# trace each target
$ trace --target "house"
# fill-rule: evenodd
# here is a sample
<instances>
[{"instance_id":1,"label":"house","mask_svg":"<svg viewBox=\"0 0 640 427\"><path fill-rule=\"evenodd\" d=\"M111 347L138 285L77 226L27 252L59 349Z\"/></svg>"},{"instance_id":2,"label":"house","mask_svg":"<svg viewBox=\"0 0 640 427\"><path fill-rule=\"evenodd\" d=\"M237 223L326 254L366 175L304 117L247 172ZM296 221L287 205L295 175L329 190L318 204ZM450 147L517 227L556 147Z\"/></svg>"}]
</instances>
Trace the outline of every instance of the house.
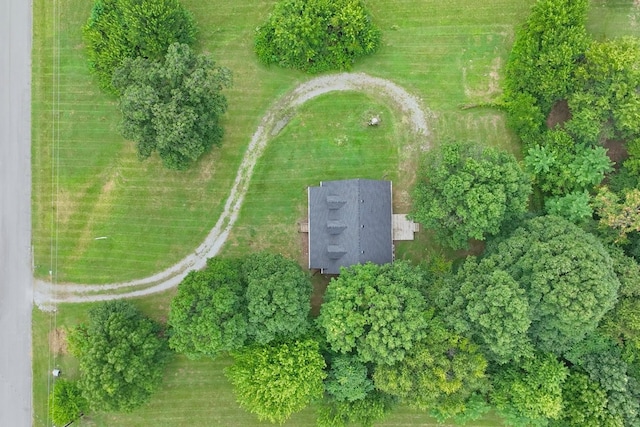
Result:
<instances>
[{"instance_id":1,"label":"house","mask_svg":"<svg viewBox=\"0 0 640 427\"><path fill-rule=\"evenodd\" d=\"M392 183L388 181L361 179L344 180L321 182L319 187L308 187L308 225L304 228L309 234L309 269L318 269L324 274L339 274L340 268L370 262L381 264L393 262L394 257L394 229L410 227L410 238L401 236L401 240L412 240L416 225L406 219L405 215L394 215L392 209Z\"/></svg>"}]
</instances>

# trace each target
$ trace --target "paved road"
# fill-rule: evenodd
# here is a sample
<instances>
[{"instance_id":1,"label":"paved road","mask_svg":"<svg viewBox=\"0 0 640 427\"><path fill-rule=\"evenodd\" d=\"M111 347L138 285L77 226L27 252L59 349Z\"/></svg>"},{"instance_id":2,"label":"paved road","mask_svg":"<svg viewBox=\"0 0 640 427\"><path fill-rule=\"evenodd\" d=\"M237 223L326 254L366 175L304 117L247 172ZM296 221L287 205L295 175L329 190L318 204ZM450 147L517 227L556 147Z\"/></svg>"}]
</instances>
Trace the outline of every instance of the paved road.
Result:
<instances>
[{"instance_id":1,"label":"paved road","mask_svg":"<svg viewBox=\"0 0 640 427\"><path fill-rule=\"evenodd\" d=\"M30 91L31 17L31 2L27 0L0 0L0 427L21 427L32 426L31 316L32 298L30 192L31 185L30 174Z\"/></svg>"}]
</instances>

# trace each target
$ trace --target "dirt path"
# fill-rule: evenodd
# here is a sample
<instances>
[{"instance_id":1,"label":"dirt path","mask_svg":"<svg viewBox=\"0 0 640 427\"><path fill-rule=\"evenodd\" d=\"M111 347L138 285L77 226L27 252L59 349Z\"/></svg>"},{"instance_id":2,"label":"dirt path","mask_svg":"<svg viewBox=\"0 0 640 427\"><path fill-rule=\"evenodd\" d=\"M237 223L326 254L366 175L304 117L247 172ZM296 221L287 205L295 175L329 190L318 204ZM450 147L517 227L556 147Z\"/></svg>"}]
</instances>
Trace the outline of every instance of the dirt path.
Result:
<instances>
[{"instance_id":1,"label":"dirt path","mask_svg":"<svg viewBox=\"0 0 640 427\"><path fill-rule=\"evenodd\" d=\"M371 94L383 99L403 113L402 120L418 135L428 135L426 114L421 105L420 100L389 80L373 77L363 73L343 73L318 77L302 84L278 100L267 112L253 135L237 174L222 214L201 245L192 253L171 267L152 276L127 282L101 285L66 284L54 284L38 279L34 280L34 301L43 309L51 309L55 303L66 302L88 302L141 296L163 291L178 285L190 270L204 268L207 259L216 255L224 244L238 216L245 195L248 189L255 165L262 154L270 139L277 135L294 115L297 108L309 100L326 93L336 91L357 91Z\"/></svg>"}]
</instances>

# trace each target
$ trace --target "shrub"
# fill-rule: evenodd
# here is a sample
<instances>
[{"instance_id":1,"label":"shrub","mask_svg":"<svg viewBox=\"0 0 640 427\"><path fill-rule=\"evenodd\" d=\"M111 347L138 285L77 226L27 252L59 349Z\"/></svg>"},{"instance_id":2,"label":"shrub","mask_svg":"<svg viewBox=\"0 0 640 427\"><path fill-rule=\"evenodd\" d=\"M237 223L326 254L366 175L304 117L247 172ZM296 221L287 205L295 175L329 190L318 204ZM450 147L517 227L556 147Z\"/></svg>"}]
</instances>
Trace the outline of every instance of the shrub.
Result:
<instances>
[{"instance_id":1,"label":"shrub","mask_svg":"<svg viewBox=\"0 0 640 427\"><path fill-rule=\"evenodd\" d=\"M255 50L260 61L267 65L276 64L286 68L293 68L312 73L335 69L340 70L350 69L355 60L360 57L374 52L380 43L380 32L373 24L361 0L284 0L278 3L266 23L256 30L255 41Z\"/></svg>"},{"instance_id":2,"label":"shrub","mask_svg":"<svg viewBox=\"0 0 640 427\"><path fill-rule=\"evenodd\" d=\"M163 58L170 44L177 42L191 45L195 38L196 27L191 14L181 6L178 0L96 0L89 19L83 29L90 69L97 76L100 87L113 93L112 78L115 69L127 58L141 57L152 60L158 60Z\"/></svg>"}]
</instances>

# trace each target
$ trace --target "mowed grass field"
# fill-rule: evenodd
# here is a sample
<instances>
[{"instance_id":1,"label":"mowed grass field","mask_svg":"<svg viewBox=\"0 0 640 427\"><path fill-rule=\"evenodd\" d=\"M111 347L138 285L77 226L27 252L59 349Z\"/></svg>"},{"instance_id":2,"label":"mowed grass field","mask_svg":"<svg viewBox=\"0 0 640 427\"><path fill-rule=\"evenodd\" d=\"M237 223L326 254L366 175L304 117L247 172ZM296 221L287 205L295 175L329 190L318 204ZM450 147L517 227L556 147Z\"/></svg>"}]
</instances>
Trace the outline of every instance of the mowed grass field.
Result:
<instances>
[{"instance_id":1,"label":"mowed grass field","mask_svg":"<svg viewBox=\"0 0 640 427\"><path fill-rule=\"evenodd\" d=\"M230 68L234 74L234 86L226 92L230 106L224 120L226 135L220 149L214 149L193 168L185 172L166 171L156 157L144 162L137 161L133 144L118 135L119 114L116 99L100 92L87 70L80 29L88 17L92 2L87 0L62 0L55 3L39 0L34 3L34 160L34 199L33 240L36 275L44 278L53 270L57 282L102 283L145 277L171 265L196 248L218 217L247 144L266 109L282 95L310 77L301 73L258 65L252 52L252 32L266 17L274 1L185 1L198 21L200 49L211 53L219 64ZM431 112L432 140L456 138L517 149L510 134L505 130L503 114L490 110L460 110L460 105L489 100L500 94L500 72L513 37L513 26L525 15L531 1L501 0L472 7L462 0L444 5L437 1L368 1L372 15L383 31L383 43L379 53L356 64L354 69L390 79L417 95ZM299 164L287 165L290 174L316 183L318 176L304 176L308 169ZM383 169L398 172L398 159L390 156ZM402 119L392 116L385 124L399 128ZM332 158L313 158L315 165L331 164ZM330 101L316 107L317 112L334 108ZM322 119L315 121L316 130L326 130ZM345 136L362 130L357 127L343 131ZM347 175L356 176L361 170L344 170ZM250 226L258 227L254 214ZM341 97L328 95L339 104ZM266 210L262 216L267 218L272 214Z\"/></svg>"},{"instance_id":2,"label":"mowed grass field","mask_svg":"<svg viewBox=\"0 0 640 427\"><path fill-rule=\"evenodd\" d=\"M260 66L252 53L252 31L265 19L275 1L242 0L182 1L194 14L199 26L199 49L210 52L218 63L234 71L234 87L226 91L230 107L224 119L226 134L222 146L206 155L194 168L184 172L165 171L156 157L139 163L133 145L117 134L119 115L115 98L100 93L88 72L80 30L91 10L92 0L34 0L33 98L33 237L35 274L46 278L52 269L57 282L102 283L143 277L170 266L196 247L216 222L250 137L270 104L310 77L298 72ZM526 16L533 0L493 0L484 2L424 0L366 0L375 21L383 31L383 44L378 53L359 62L353 69L395 81L420 98L430 113L430 145L458 138L502 147L520 155L519 146L505 127L501 112L484 108L462 110L461 106L489 101L499 96L503 70L516 27ZM402 115L370 94L333 93L308 102L270 144L258 164L239 219L223 254L236 255L258 249L270 249L304 261L297 223L306 214L306 185L317 185L320 180L356 177L393 179L396 210L410 207L406 195L415 174L416 157L408 155L418 142L407 131ZM177 356L167 369L163 387L148 405L130 414L92 414L77 424L88 426L265 426L238 407L222 372L229 359L190 361ZM89 305L61 305L55 315L34 310L34 405L36 426L50 426L45 412L50 368L58 365L69 379L77 375L77 363L53 337L84 319ZM588 29L597 37L639 34L638 10L630 0L594 0ZM435 421L419 413L401 407L383 426L432 426ZM136 301L147 313L159 320L165 320L173 291ZM402 243L398 254L416 260L432 248L425 232L416 243ZM289 426L314 426L314 407L292 417ZM383 125L373 130L362 123L371 112L382 114ZM501 423L491 416L471 426L495 426Z\"/></svg>"}]
</instances>

